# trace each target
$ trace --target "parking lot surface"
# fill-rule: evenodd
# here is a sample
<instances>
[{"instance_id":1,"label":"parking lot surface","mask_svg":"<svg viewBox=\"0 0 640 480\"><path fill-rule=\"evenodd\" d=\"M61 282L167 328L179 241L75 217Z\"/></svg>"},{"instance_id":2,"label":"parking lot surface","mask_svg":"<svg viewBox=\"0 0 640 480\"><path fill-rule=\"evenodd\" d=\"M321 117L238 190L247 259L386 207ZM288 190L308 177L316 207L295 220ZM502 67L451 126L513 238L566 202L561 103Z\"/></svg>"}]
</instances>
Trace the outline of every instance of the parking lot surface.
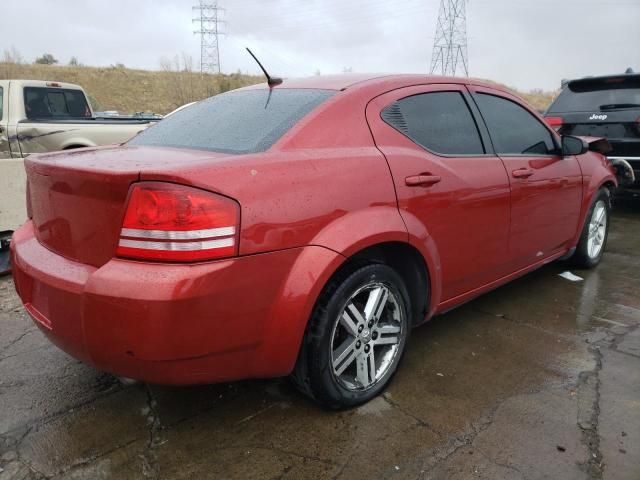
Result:
<instances>
[{"instance_id":1,"label":"parking lot surface","mask_svg":"<svg viewBox=\"0 0 640 480\"><path fill-rule=\"evenodd\" d=\"M297 393L284 378L185 388L172 388L123 382L80 363L51 345L25 314L9 277L0 279L0 480L50 478L76 479L199 478L230 479L441 479L538 479L640 479L640 202L627 201L616 207L607 251L601 265L593 271L570 270L584 280L574 282L557 275L572 267L562 263L554 263L444 315L415 330L398 373L384 395L357 409L327 413Z\"/></svg>"}]
</instances>

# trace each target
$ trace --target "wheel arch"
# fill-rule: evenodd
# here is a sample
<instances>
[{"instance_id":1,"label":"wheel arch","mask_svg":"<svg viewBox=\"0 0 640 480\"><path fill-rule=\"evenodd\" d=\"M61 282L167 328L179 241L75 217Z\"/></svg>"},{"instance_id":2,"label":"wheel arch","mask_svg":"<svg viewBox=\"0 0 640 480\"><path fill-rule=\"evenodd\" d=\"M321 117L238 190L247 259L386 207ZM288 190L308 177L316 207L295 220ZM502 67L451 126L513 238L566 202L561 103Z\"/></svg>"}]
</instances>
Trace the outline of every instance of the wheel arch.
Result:
<instances>
[{"instance_id":1,"label":"wheel arch","mask_svg":"<svg viewBox=\"0 0 640 480\"><path fill-rule=\"evenodd\" d=\"M80 148L95 147L96 144L87 140L75 139L68 139L62 146L61 150L68 150Z\"/></svg>"},{"instance_id":2,"label":"wheel arch","mask_svg":"<svg viewBox=\"0 0 640 480\"><path fill-rule=\"evenodd\" d=\"M435 310L440 293L438 256L433 241L424 228L422 233L409 233L404 221L395 207L384 205L350 213L336 220L319 232L309 246L303 247L278 295L279 300L273 306L266 320L262 344L255 358L253 370L261 377L262 366L276 362L283 375L290 373L294 367L310 317L322 293L332 278L350 268L356 268L366 263L385 263L395 269L404 278L411 297L412 319L414 325L426 320Z\"/></svg>"},{"instance_id":3,"label":"wheel arch","mask_svg":"<svg viewBox=\"0 0 640 480\"><path fill-rule=\"evenodd\" d=\"M609 191L610 199L613 198L614 193L617 183L614 176L612 175L604 178L597 182L593 182L589 185L585 187L585 195L580 214L580 219L577 232L571 244L574 248L578 243L586 222L587 222L587 217L595 196L600 189L605 188Z\"/></svg>"}]
</instances>

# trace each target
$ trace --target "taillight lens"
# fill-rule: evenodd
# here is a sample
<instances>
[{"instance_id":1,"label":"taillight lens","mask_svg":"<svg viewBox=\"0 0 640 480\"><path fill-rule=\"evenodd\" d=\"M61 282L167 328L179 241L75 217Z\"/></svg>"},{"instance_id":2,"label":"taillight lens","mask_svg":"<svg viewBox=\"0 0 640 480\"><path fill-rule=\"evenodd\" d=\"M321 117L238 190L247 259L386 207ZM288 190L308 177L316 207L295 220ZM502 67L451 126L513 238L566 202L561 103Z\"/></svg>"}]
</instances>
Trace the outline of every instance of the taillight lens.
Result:
<instances>
[{"instance_id":1,"label":"taillight lens","mask_svg":"<svg viewBox=\"0 0 640 480\"><path fill-rule=\"evenodd\" d=\"M545 121L546 121L548 125L555 129L557 132L563 125L564 121L562 117L545 117Z\"/></svg>"},{"instance_id":2,"label":"taillight lens","mask_svg":"<svg viewBox=\"0 0 640 480\"><path fill-rule=\"evenodd\" d=\"M116 254L122 257L147 260L191 262L224 258L236 255L238 247L239 215L239 205L229 198L194 188L161 182L145 182L134 185L131 189Z\"/></svg>"}]
</instances>

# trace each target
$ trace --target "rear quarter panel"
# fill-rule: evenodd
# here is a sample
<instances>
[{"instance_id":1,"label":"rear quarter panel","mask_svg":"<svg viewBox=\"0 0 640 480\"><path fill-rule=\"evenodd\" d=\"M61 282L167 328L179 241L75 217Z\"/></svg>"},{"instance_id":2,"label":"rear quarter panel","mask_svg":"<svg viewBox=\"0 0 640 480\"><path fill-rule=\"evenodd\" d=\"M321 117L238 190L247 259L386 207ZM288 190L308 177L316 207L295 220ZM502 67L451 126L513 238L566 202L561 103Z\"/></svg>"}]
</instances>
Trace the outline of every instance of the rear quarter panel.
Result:
<instances>
[{"instance_id":1,"label":"rear quarter panel","mask_svg":"<svg viewBox=\"0 0 640 480\"><path fill-rule=\"evenodd\" d=\"M156 180L184 183L223 194L237 200L241 206L240 254L245 255L309 245L319 245L347 255L357 247L367 247L367 239L373 242L387 238L407 240L407 234L396 208L395 193L386 162L374 146L355 149L341 149L275 152L260 157L258 161L247 158L220 162L216 165L191 171L146 171L141 173L141 180Z\"/></svg>"},{"instance_id":2,"label":"rear quarter panel","mask_svg":"<svg viewBox=\"0 0 640 480\"><path fill-rule=\"evenodd\" d=\"M187 183L226 195L239 201L241 208L240 254L244 255L309 245L320 245L346 255L378 241L407 239L407 232L397 210L395 191L386 161L375 146L365 118L365 106L370 97L367 92L359 93L336 92L333 97L303 119L264 154L227 158L208 167L200 165L193 170L175 168L171 171L143 171L140 178Z\"/></svg>"}]
</instances>

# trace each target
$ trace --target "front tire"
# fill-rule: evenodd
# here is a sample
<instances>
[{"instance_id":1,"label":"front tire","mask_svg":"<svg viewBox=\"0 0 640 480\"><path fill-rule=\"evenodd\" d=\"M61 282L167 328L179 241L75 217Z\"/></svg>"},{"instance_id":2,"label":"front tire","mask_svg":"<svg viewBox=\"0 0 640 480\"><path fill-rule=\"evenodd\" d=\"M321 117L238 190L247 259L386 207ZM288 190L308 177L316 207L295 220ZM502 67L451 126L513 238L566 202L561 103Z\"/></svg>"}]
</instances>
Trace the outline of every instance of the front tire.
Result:
<instances>
[{"instance_id":1,"label":"front tire","mask_svg":"<svg viewBox=\"0 0 640 480\"><path fill-rule=\"evenodd\" d=\"M610 222L611 202L611 195L609 189L603 187L598 192L594 198L586 219L576 251L572 260L577 266L585 268L593 268L600 263L605 250L608 234Z\"/></svg>"},{"instance_id":2,"label":"front tire","mask_svg":"<svg viewBox=\"0 0 640 480\"><path fill-rule=\"evenodd\" d=\"M408 292L403 280L394 269L382 264L371 264L347 273L338 275L328 283L319 299L309 322L297 364L293 376L294 382L301 390L326 408L335 409L349 407L364 403L381 393L393 376L403 355L410 331L411 312Z\"/></svg>"}]
</instances>

